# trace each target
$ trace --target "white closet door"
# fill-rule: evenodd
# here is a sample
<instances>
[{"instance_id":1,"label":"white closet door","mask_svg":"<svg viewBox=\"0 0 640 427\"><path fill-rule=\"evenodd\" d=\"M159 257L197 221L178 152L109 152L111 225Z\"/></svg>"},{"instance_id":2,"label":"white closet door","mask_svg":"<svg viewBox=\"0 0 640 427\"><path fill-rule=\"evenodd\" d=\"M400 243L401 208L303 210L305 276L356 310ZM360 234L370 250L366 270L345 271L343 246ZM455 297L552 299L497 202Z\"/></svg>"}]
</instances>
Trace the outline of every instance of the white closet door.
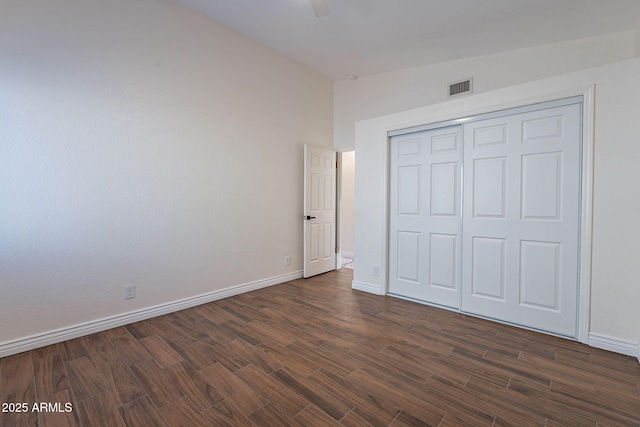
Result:
<instances>
[{"instance_id":1,"label":"white closet door","mask_svg":"<svg viewBox=\"0 0 640 427\"><path fill-rule=\"evenodd\" d=\"M464 158L465 172L464 181L462 310L468 312L572 337L576 336L579 237L581 105L566 106L474 122L464 126Z\"/></svg>"},{"instance_id":2,"label":"white closet door","mask_svg":"<svg viewBox=\"0 0 640 427\"><path fill-rule=\"evenodd\" d=\"M394 137L391 141L390 206L390 246L389 293L450 307L460 308L461 260L462 253L461 242L461 164L463 148L461 126L456 126Z\"/></svg>"}]
</instances>

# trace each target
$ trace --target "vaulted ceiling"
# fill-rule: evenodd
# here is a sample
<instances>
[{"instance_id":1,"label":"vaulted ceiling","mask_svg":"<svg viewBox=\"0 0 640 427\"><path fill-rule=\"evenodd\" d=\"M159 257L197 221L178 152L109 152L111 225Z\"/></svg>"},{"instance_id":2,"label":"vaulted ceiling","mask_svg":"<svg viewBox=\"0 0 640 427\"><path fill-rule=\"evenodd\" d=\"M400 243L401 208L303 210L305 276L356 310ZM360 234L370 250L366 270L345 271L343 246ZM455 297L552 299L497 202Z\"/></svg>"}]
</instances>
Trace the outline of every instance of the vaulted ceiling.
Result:
<instances>
[{"instance_id":1,"label":"vaulted ceiling","mask_svg":"<svg viewBox=\"0 0 640 427\"><path fill-rule=\"evenodd\" d=\"M634 30L640 16L640 0L326 0L330 15L317 18L309 0L179 0L183 3L262 44L334 80L344 79L348 75L365 75L546 44Z\"/></svg>"}]
</instances>

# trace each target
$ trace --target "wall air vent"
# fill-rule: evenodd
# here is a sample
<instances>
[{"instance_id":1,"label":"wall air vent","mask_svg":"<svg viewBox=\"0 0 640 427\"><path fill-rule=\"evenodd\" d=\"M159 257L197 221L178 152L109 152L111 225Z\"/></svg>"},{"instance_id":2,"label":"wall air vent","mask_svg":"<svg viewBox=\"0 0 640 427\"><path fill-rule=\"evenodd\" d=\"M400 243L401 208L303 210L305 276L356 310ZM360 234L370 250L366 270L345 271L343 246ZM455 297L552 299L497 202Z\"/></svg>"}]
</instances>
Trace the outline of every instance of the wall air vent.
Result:
<instances>
[{"instance_id":1,"label":"wall air vent","mask_svg":"<svg viewBox=\"0 0 640 427\"><path fill-rule=\"evenodd\" d=\"M448 98L468 93L473 93L472 84L472 77L467 79L451 83L448 86Z\"/></svg>"}]
</instances>

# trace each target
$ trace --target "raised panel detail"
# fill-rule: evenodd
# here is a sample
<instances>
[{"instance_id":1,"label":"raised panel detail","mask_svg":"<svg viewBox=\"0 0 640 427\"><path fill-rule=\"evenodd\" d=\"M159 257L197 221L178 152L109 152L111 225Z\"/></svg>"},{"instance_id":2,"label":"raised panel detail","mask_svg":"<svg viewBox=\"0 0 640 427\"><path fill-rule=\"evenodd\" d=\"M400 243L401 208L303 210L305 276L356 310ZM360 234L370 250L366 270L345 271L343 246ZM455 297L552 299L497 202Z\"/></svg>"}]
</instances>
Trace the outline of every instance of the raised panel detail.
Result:
<instances>
[{"instance_id":1,"label":"raised panel detail","mask_svg":"<svg viewBox=\"0 0 640 427\"><path fill-rule=\"evenodd\" d=\"M474 148L482 148L495 145L502 144L506 144L507 140L506 134L507 126L506 124L503 124L494 126L484 127L474 129Z\"/></svg>"},{"instance_id":2,"label":"raised panel detail","mask_svg":"<svg viewBox=\"0 0 640 427\"><path fill-rule=\"evenodd\" d=\"M415 139L399 142L398 147L398 152L400 156L415 155L420 153L420 143L421 139L417 138L419 139Z\"/></svg>"},{"instance_id":3,"label":"raised panel detail","mask_svg":"<svg viewBox=\"0 0 640 427\"><path fill-rule=\"evenodd\" d=\"M522 156L522 177L521 218L529 220L561 220L562 172L562 153L556 152L554 153L530 154Z\"/></svg>"},{"instance_id":4,"label":"raised panel detail","mask_svg":"<svg viewBox=\"0 0 640 427\"><path fill-rule=\"evenodd\" d=\"M521 241L520 254L520 304L559 311L560 270L560 243L531 241Z\"/></svg>"},{"instance_id":5,"label":"raised panel detail","mask_svg":"<svg viewBox=\"0 0 640 427\"><path fill-rule=\"evenodd\" d=\"M398 186L397 190L398 198L398 215L415 215L419 214L420 196L420 166L403 166L398 168Z\"/></svg>"},{"instance_id":6,"label":"raised panel detail","mask_svg":"<svg viewBox=\"0 0 640 427\"><path fill-rule=\"evenodd\" d=\"M433 136L431 139L431 154L435 154L457 150L458 144L458 133L454 134L442 135Z\"/></svg>"},{"instance_id":7,"label":"raised panel detail","mask_svg":"<svg viewBox=\"0 0 640 427\"><path fill-rule=\"evenodd\" d=\"M333 207L333 198L334 194L332 190L333 190L333 180L331 175L324 175L324 210L331 210Z\"/></svg>"},{"instance_id":8,"label":"raised panel detail","mask_svg":"<svg viewBox=\"0 0 640 427\"><path fill-rule=\"evenodd\" d=\"M320 166L320 161L321 159L319 155L312 154L311 157L311 164L314 166Z\"/></svg>"},{"instance_id":9,"label":"raised panel detail","mask_svg":"<svg viewBox=\"0 0 640 427\"><path fill-rule=\"evenodd\" d=\"M523 121L522 126L522 138L523 142L533 142L562 137L563 131L563 116L555 116Z\"/></svg>"},{"instance_id":10,"label":"raised panel detail","mask_svg":"<svg viewBox=\"0 0 640 427\"><path fill-rule=\"evenodd\" d=\"M319 242L320 244L320 228L318 223L311 223L309 227L310 252L309 261L314 262L318 261L320 257L319 251L320 249Z\"/></svg>"},{"instance_id":11,"label":"raised panel detail","mask_svg":"<svg viewBox=\"0 0 640 427\"><path fill-rule=\"evenodd\" d=\"M432 233L430 237L430 285L443 288L456 289L456 267L457 263L456 256L456 247L457 239L456 235L440 234Z\"/></svg>"},{"instance_id":12,"label":"raised panel detail","mask_svg":"<svg viewBox=\"0 0 640 427\"><path fill-rule=\"evenodd\" d=\"M324 167L326 168L330 168L334 167L334 160L330 157L325 157L324 160Z\"/></svg>"},{"instance_id":13,"label":"raised panel detail","mask_svg":"<svg viewBox=\"0 0 640 427\"><path fill-rule=\"evenodd\" d=\"M496 218L505 218L506 182L506 157L475 159L473 163L473 217Z\"/></svg>"},{"instance_id":14,"label":"raised panel detail","mask_svg":"<svg viewBox=\"0 0 640 427\"><path fill-rule=\"evenodd\" d=\"M402 231L398 231L397 236L397 259L398 267L397 269L398 279L407 280L419 283L419 269L420 249L419 244L420 236L420 232Z\"/></svg>"},{"instance_id":15,"label":"raised panel detail","mask_svg":"<svg viewBox=\"0 0 640 427\"><path fill-rule=\"evenodd\" d=\"M506 240L498 238L477 237L473 237L472 242L472 295L483 297L504 301L505 299L505 250Z\"/></svg>"},{"instance_id":16,"label":"raised panel detail","mask_svg":"<svg viewBox=\"0 0 640 427\"><path fill-rule=\"evenodd\" d=\"M323 258L327 258L331 257L334 249L332 243L332 222L328 222L323 224L324 225L323 230L323 251L324 249Z\"/></svg>"},{"instance_id":17,"label":"raised panel detail","mask_svg":"<svg viewBox=\"0 0 640 427\"><path fill-rule=\"evenodd\" d=\"M311 173L311 191L309 196L311 199L311 211L315 211L319 210L320 184L320 175L316 173Z\"/></svg>"},{"instance_id":18,"label":"raised panel detail","mask_svg":"<svg viewBox=\"0 0 640 427\"><path fill-rule=\"evenodd\" d=\"M449 163L439 163L431 165L431 189L430 194L431 216L456 216L458 211L458 166L457 162L451 162Z\"/></svg>"}]
</instances>

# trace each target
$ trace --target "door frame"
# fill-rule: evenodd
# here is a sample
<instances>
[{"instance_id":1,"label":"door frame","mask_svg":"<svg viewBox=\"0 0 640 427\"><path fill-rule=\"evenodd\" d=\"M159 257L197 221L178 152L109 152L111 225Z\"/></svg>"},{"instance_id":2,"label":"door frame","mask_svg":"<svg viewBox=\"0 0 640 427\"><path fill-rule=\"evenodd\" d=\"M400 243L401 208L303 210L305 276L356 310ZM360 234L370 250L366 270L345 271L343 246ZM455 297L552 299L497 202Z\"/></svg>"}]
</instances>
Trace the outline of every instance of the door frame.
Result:
<instances>
[{"instance_id":1,"label":"door frame","mask_svg":"<svg viewBox=\"0 0 640 427\"><path fill-rule=\"evenodd\" d=\"M531 97L515 99L480 108L462 108L454 113L450 113L443 115L429 114L417 121L394 124L390 123L382 127L387 136L386 155L386 172L383 177L383 185L385 205L383 239L383 255L382 259L384 272L381 293L388 294L390 253L389 247L390 215L390 134L396 134L400 131L421 126L427 127L443 122L451 122L458 121L463 124L467 117L523 107L539 103L550 102L572 97L582 96L582 141L581 154L582 168L581 172L580 229L578 283L577 331L576 338L579 342L588 344L591 300L592 226L593 220L593 182L594 150L594 107L595 85L590 85Z\"/></svg>"},{"instance_id":2,"label":"door frame","mask_svg":"<svg viewBox=\"0 0 640 427\"><path fill-rule=\"evenodd\" d=\"M342 197L342 151L336 151L336 160L339 166L336 169L336 238L335 238L337 250L336 257L336 270L342 269L342 258L341 226Z\"/></svg>"}]
</instances>

